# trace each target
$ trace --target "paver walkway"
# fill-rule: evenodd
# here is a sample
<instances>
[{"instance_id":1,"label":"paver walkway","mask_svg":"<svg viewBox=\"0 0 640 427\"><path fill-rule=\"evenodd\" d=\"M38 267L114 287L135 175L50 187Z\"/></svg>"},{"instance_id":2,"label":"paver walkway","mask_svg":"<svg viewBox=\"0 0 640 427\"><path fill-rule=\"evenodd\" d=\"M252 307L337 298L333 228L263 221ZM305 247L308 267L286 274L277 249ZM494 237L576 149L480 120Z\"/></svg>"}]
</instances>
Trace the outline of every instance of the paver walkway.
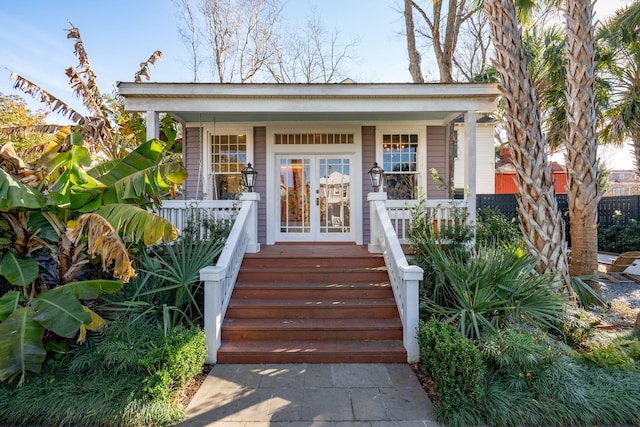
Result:
<instances>
[{"instance_id":1,"label":"paver walkway","mask_svg":"<svg viewBox=\"0 0 640 427\"><path fill-rule=\"evenodd\" d=\"M215 365L187 408L187 419L180 425L184 427L217 426L249 427L268 426L287 426L291 427L314 426L364 426L437 427L432 404L409 366L405 364L301 364L279 365L220 365Z\"/></svg>"}]
</instances>

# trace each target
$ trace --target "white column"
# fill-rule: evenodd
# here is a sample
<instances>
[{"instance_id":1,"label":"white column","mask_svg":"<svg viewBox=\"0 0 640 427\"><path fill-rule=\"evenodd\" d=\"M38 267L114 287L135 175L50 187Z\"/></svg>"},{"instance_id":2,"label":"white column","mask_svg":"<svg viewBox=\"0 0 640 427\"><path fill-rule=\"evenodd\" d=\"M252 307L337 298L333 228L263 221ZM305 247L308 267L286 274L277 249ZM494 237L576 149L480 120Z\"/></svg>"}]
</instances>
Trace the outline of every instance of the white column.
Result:
<instances>
[{"instance_id":1,"label":"white column","mask_svg":"<svg viewBox=\"0 0 640 427\"><path fill-rule=\"evenodd\" d=\"M477 121L477 115L476 111L467 111L465 114L466 147L465 157L466 161L465 188L468 210L468 224L475 227L476 219L476 180L477 164L476 143ZM487 173L494 173L493 169Z\"/></svg>"},{"instance_id":2,"label":"white column","mask_svg":"<svg viewBox=\"0 0 640 427\"><path fill-rule=\"evenodd\" d=\"M257 239L257 214L258 202L260 199L260 194L255 192L245 192L240 195L239 201L243 202L247 201L252 203L250 212L247 218L247 223L246 228L248 235L248 243L246 253L256 253L260 251L260 245Z\"/></svg>"},{"instance_id":3,"label":"white column","mask_svg":"<svg viewBox=\"0 0 640 427\"><path fill-rule=\"evenodd\" d=\"M159 114L155 111L151 110L146 112L146 139L148 140L155 139L159 138Z\"/></svg>"},{"instance_id":4,"label":"white column","mask_svg":"<svg viewBox=\"0 0 640 427\"><path fill-rule=\"evenodd\" d=\"M382 249L379 243L379 237L383 231L375 208L375 203L379 201L383 202L387 200L387 192L372 192L368 194L367 201L369 202L370 222L370 242L368 245L368 252L373 253L381 253Z\"/></svg>"}]
</instances>

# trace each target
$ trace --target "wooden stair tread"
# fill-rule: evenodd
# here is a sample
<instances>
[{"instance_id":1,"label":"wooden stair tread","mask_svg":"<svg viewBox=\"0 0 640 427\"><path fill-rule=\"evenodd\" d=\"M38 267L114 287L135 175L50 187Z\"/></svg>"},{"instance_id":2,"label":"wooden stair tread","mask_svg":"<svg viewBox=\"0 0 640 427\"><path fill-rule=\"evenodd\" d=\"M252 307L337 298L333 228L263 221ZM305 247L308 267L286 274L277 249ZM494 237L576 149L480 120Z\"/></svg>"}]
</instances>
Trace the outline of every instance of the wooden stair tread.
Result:
<instances>
[{"instance_id":1,"label":"wooden stair tread","mask_svg":"<svg viewBox=\"0 0 640 427\"><path fill-rule=\"evenodd\" d=\"M236 299L232 298L229 304L229 308L254 307L295 308L316 309L347 307L396 307L395 300L391 297L387 298L353 298L349 299L345 298L326 299L304 298L278 299L249 298L243 299Z\"/></svg>"},{"instance_id":2,"label":"wooden stair tread","mask_svg":"<svg viewBox=\"0 0 640 427\"><path fill-rule=\"evenodd\" d=\"M343 289L363 289L380 288L391 289L389 281L385 280L379 281L349 282L336 280L325 282L262 282L238 281L233 289L249 288L262 289L277 289L285 291L291 289L326 289L330 290Z\"/></svg>"},{"instance_id":3,"label":"wooden stair tread","mask_svg":"<svg viewBox=\"0 0 640 427\"><path fill-rule=\"evenodd\" d=\"M406 363L406 353L401 341L390 341L240 341L223 342L218 352L218 363L224 363Z\"/></svg>"},{"instance_id":4,"label":"wooden stair tread","mask_svg":"<svg viewBox=\"0 0 640 427\"><path fill-rule=\"evenodd\" d=\"M228 330L235 329L271 329L275 328L286 329L294 329L313 330L319 328L329 330L343 329L348 330L365 330L369 329L402 328L402 324L399 318L393 318L367 319L360 318L338 319L285 319L281 318L275 319L240 319L236 318L226 319L223 322L223 328Z\"/></svg>"}]
</instances>

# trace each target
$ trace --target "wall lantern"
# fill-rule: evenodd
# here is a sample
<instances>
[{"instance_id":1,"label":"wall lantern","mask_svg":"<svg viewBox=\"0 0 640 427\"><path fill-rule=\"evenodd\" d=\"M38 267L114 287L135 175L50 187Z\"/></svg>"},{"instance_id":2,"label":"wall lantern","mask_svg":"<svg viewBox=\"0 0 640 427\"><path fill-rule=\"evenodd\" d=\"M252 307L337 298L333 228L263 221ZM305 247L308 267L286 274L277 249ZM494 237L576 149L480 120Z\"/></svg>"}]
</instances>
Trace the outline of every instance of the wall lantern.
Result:
<instances>
[{"instance_id":1,"label":"wall lantern","mask_svg":"<svg viewBox=\"0 0 640 427\"><path fill-rule=\"evenodd\" d=\"M378 166L377 162L374 162L373 167L369 170L369 174L374 192L378 192L382 184L384 176L384 170Z\"/></svg>"},{"instance_id":2,"label":"wall lantern","mask_svg":"<svg viewBox=\"0 0 640 427\"><path fill-rule=\"evenodd\" d=\"M243 181L246 188L248 192L253 192L258 172L252 167L251 163L248 163L246 167L241 171Z\"/></svg>"}]
</instances>

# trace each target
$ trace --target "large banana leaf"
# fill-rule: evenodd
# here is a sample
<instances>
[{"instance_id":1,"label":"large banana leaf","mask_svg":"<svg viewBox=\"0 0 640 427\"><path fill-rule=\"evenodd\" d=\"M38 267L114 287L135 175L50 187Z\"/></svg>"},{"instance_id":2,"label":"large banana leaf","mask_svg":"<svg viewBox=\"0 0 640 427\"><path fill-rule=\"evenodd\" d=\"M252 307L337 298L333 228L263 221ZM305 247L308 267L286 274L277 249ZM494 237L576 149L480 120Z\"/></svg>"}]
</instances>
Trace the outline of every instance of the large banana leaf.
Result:
<instances>
[{"instance_id":1,"label":"large banana leaf","mask_svg":"<svg viewBox=\"0 0 640 427\"><path fill-rule=\"evenodd\" d=\"M69 283L61 287L66 289L79 299L95 299L106 293L113 293L123 288L123 282L118 280L91 280L87 281L78 281Z\"/></svg>"},{"instance_id":2,"label":"large banana leaf","mask_svg":"<svg viewBox=\"0 0 640 427\"><path fill-rule=\"evenodd\" d=\"M18 305L21 300L21 293L13 291L4 294L0 299L0 322L4 321L6 318L18 308Z\"/></svg>"},{"instance_id":3,"label":"large banana leaf","mask_svg":"<svg viewBox=\"0 0 640 427\"><path fill-rule=\"evenodd\" d=\"M99 208L94 212L104 217L125 239L136 242L141 240L146 245L155 244L162 240L167 241L172 241L176 239L178 235L177 229L167 220L151 212L145 210L136 206L125 204L110 204Z\"/></svg>"},{"instance_id":4,"label":"large banana leaf","mask_svg":"<svg viewBox=\"0 0 640 427\"><path fill-rule=\"evenodd\" d=\"M63 337L70 338L74 337L78 332L83 324L89 324L91 321L91 315L85 311L76 297L67 289L62 287L43 292L32 301L32 306L36 314L33 319L39 322L46 328Z\"/></svg>"},{"instance_id":5,"label":"large banana leaf","mask_svg":"<svg viewBox=\"0 0 640 427\"><path fill-rule=\"evenodd\" d=\"M4 276L11 284L25 287L34 281L39 275L39 264L34 258L19 258L10 251L6 251L2 256L2 260L0 260L0 275Z\"/></svg>"},{"instance_id":6,"label":"large banana leaf","mask_svg":"<svg viewBox=\"0 0 640 427\"><path fill-rule=\"evenodd\" d=\"M2 169L0 167L0 211L5 212L14 209L37 209L41 208L45 205L43 196L36 190L31 187L24 184L19 181Z\"/></svg>"},{"instance_id":7,"label":"large banana leaf","mask_svg":"<svg viewBox=\"0 0 640 427\"><path fill-rule=\"evenodd\" d=\"M163 162L165 145L161 141L155 140L150 140L138 147L121 160L104 163L87 172L107 186L102 196L102 204L106 205L112 203L135 202L139 204L144 204L151 198L155 198L169 191L172 183L181 184L187 176L181 161L175 161Z\"/></svg>"},{"instance_id":8,"label":"large banana leaf","mask_svg":"<svg viewBox=\"0 0 640 427\"><path fill-rule=\"evenodd\" d=\"M48 204L63 208L70 208L75 210L86 207L87 203L104 191L105 185L91 176L76 162L69 162L66 168L55 181L50 185L47 197Z\"/></svg>"},{"instance_id":9,"label":"large banana leaf","mask_svg":"<svg viewBox=\"0 0 640 427\"><path fill-rule=\"evenodd\" d=\"M39 373L46 354L42 341L44 330L43 326L34 319L34 313L31 307L19 307L7 319L0 324L0 381L4 381L21 371L23 380L27 370Z\"/></svg>"}]
</instances>

